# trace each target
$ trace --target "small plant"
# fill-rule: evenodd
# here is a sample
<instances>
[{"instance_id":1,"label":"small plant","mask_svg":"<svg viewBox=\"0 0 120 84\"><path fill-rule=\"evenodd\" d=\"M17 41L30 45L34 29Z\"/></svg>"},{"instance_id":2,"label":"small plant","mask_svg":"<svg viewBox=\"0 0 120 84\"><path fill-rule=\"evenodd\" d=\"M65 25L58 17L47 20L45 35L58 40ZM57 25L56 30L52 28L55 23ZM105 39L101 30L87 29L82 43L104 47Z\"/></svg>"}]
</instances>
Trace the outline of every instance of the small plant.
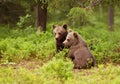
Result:
<instances>
[{"instance_id":1,"label":"small plant","mask_svg":"<svg viewBox=\"0 0 120 84\"><path fill-rule=\"evenodd\" d=\"M28 26L32 26L30 24L31 18L30 20L31 16L32 15L27 14L24 16L20 16L20 20L21 21L17 22L17 26L20 28L24 28Z\"/></svg>"},{"instance_id":2,"label":"small plant","mask_svg":"<svg viewBox=\"0 0 120 84\"><path fill-rule=\"evenodd\" d=\"M66 60L66 61L62 59L58 59L54 58L42 67L42 72L43 74L41 75L45 76L43 77L47 79L46 80L53 78L56 78L61 81L69 80L67 79L73 77L72 71L73 69L73 64L70 60Z\"/></svg>"}]
</instances>

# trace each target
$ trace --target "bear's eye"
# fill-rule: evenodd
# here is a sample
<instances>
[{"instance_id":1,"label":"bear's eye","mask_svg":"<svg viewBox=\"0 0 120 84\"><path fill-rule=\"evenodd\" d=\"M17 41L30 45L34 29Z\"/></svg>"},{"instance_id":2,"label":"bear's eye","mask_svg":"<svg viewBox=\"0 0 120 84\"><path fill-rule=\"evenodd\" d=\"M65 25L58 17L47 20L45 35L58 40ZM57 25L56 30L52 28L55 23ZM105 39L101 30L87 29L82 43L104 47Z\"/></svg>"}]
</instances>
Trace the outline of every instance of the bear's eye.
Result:
<instances>
[{"instance_id":1,"label":"bear's eye","mask_svg":"<svg viewBox=\"0 0 120 84\"><path fill-rule=\"evenodd\" d=\"M54 33L55 35L57 34L55 33Z\"/></svg>"},{"instance_id":2,"label":"bear's eye","mask_svg":"<svg viewBox=\"0 0 120 84\"><path fill-rule=\"evenodd\" d=\"M70 42L70 39L67 39L68 42Z\"/></svg>"}]
</instances>

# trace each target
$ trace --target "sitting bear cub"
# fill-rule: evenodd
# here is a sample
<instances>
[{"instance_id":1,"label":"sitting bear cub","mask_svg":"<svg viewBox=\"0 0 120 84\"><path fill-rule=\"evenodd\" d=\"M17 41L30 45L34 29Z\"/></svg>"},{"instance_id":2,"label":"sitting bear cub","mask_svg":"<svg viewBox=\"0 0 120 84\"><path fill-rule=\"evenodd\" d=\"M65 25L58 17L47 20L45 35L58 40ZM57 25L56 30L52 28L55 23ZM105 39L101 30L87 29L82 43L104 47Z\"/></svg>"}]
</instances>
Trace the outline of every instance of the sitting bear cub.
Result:
<instances>
[{"instance_id":1,"label":"sitting bear cub","mask_svg":"<svg viewBox=\"0 0 120 84\"><path fill-rule=\"evenodd\" d=\"M60 52L58 51L63 50L64 47L63 42L66 38L68 32L67 31L67 25L65 24L62 26L53 25L53 32L55 37L56 43L56 52Z\"/></svg>"},{"instance_id":2,"label":"sitting bear cub","mask_svg":"<svg viewBox=\"0 0 120 84\"><path fill-rule=\"evenodd\" d=\"M73 62L74 64L74 69L80 69L91 68L91 66L94 66L96 61L94 57L90 52L85 42L84 42L79 34L71 30L70 31L69 29L68 34L65 41L63 43L65 47L69 47L70 49L68 55L69 59L70 57Z\"/></svg>"}]
</instances>

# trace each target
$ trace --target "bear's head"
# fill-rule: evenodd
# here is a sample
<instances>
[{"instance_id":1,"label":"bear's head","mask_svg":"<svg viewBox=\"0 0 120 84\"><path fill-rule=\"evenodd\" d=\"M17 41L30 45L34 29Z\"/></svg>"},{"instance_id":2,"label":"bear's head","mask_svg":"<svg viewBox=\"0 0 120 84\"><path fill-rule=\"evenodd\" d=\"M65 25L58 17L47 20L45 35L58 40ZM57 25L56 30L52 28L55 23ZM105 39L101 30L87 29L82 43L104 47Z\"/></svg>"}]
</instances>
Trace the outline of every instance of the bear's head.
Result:
<instances>
[{"instance_id":1,"label":"bear's head","mask_svg":"<svg viewBox=\"0 0 120 84\"><path fill-rule=\"evenodd\" d=\"M53 32L55 36L56 41L62 42L66 39L67 33L67 25L65 24L62 26L53 25Z\"/></svg>"},{"instance_id":2,"label":"bear's head","mask_svg":"<svg viewBox=\"0 0 120 84\"><path fill-rule=\"evenodd\" d=\"M68 30L68 33L66 39L63 43L65 47L70 47L79 43L80 42L80 38L79 34L75 32L72 30Z\"/></svg>"}]
</instances>

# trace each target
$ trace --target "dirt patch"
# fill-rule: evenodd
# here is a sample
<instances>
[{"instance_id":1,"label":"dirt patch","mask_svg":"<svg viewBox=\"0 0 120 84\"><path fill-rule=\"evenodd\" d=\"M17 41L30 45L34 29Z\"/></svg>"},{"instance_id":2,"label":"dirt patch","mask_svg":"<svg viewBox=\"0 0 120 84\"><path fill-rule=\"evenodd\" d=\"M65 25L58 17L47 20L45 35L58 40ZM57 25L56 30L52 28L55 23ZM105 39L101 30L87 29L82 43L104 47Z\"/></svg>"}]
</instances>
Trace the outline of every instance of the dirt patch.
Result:
<instances>
[{"instance_id":1,"label":"dirt patch","mask_svg":"<svg viewBox=\"0 0 120 84\"><path fill-rule=\"evenodd\" d=\"M21 67L24 68L31 70L35 69L39 67L43 66L43 64L48 62L48 61L52 59L53 55L48 56L46 59L39 59L35 58L36 56L32 54L31 54L29 58L25 60L23 60L19 62L15 62L3 63L0 64L1 67L14 67L12 68L17 69Z\"/></svg>"},{"instance_id":2,"label":"dirt patch","mask_svg":"<svg viewBox=\"0 0 120 84\"><path fill-rule=\"evenodd\" d=\"M96 73L91 70L96 69L97 70L99 68L95 67L94 67L90 69L79 69L81 70L77 69L75 69L74 68L73 73L77 75L80 71L81 73L82 71L81 76L87 76L93 74L94 74Z\"/></svg>"},{"instance_id":3,"label":"dirt patch","mask_svg":"<svg viewBox=\"0 0 120 84\"><path fill-rule=\"evenodd\" d=\"M14 68L18 68L21 67L31 70L39 67L43 65L42 64L40 60L35 60L37 61L33 60L25 60L15 65Z\"/></svg>"},{"instance_id":4,"label":"dirt patch","mask_svg":"<svg viewBox=\"0 0 120 84\"><path fill-rule=\"evenodd\" d=\"M33 59L35 60L24 60L18 63L14 63L12 62L5 64L0 64L0 66L5 67L14 67L12 68L17 69L21 67L24 68L31 70L32 70L39 67L43 65L41 60L37 60Z\"/></svg>"}]
</instances>

